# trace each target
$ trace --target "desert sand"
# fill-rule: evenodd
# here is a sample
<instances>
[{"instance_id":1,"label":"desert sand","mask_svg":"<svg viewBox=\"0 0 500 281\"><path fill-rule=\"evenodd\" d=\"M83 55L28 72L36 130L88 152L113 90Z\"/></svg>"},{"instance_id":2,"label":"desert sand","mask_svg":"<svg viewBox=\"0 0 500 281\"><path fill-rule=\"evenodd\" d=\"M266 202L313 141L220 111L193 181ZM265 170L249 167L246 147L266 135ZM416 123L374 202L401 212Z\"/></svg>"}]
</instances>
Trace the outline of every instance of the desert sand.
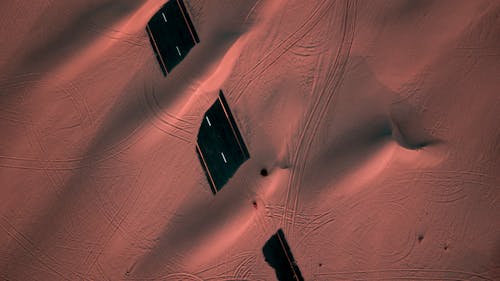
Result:
<instances>
[{"instance_id":1,"label":"desert sand","mask_svg":"<svg viewBox=\"0 0 500 281\"><path fill-rule=\"evenodd\" d=\"M164 78L144 28L148 21L166 0L128 0L46 1L1 1L0 12L0 280L276 280L275 271L265 262L261 247L281 227L305 280L500 280L500 1L450 1L218 0L186 0L186 5L201 42ZM213 196L195 151L196 137L204 113L216 99L222 88L251 155L219 193ZM259 175L265 167L270 175Z\"/></svg>"}]
</instances>

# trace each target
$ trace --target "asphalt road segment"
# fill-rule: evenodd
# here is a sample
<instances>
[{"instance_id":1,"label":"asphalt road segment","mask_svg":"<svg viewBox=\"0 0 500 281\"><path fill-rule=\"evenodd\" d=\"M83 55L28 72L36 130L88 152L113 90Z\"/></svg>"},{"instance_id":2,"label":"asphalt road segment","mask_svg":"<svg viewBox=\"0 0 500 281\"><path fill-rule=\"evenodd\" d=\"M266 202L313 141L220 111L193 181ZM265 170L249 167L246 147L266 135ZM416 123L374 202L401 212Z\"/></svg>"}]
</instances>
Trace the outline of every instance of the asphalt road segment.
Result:
<instances>
[{"instance_id":1,"label":"asphalt road segment","mask_svg":"<svg viewBox=\"0 0 500 281\"><path fill-rule=\"evenodd\" d=\"M292 254L289 246L285 238L284 233L280 228L266 243L263 248L263 253L266 261L269 265L275 269L276 274L278 281L304 281L301 273Z\"/></svg>"},{"instance_id":2,"label":"asphalt road segment","mask_svg":"<svg viewBox=\"0 0 500 281\"><path fill-rule=\"evenodd\" d=\"M170 0L154 15L148 23L146 29L152 46L161 68L164 75L168 74L178 64L184 59L189 52L199 41L199 39L188 13L182 0Z\"/></svg>"},{"instance_id":3,"label":"asphalt road segment","mask_svg":"<svg viewBox=\"0 0 500 281\"><path fill-rule=\"evenodd\" d=\"M197 139L197 145L196 150L206 174L213 193L216 194L228 181L245 161L250 158L248 151L224 96L221 90L218 98L205 114L202 120Z\"/></svg>"}]
</instances>

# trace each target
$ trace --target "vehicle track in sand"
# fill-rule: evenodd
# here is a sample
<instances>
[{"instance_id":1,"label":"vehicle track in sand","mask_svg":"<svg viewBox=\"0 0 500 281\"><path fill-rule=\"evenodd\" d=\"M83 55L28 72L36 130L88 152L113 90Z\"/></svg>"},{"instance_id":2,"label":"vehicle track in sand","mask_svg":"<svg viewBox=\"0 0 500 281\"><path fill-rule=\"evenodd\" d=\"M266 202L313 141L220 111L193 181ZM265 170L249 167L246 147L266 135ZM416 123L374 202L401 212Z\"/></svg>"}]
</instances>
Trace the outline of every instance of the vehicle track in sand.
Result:
<instances>
[{"instance_id":1,"label":"vehicle track in sand","mask_svg":"<svg viewBox=\"0 0 500 281\"><path fill-rule=\"evenodd\" d=\"M99 249L94 248L89 252L87 256L84 260L84 264L89 264L86 275L87 277L91 273L99 259L102 254L114 237L119 230L122 230L121 227L124 222L127 218L131 211L133 211L136 204L142 193L143 193L145 182L141 185L138 184L144 169L144 163L139 169L139 171L135 177L134 181L138 187L130 190L132 190L126 198L103 231L101 237L98 241L104 240L104 243L98 243ZM93 259L91 258L93 253L97 253Z\"/></svg>"},{"instance_id":2,"label":"vehicle track in sand","mask_svg":"<svg viewBox=\"0 0 500 281\"><path fill-rule=\"evenodd\" d=\"M150 122L154 127L163 132L186 143L193 143L196 128L195 124L191 122L174 115L162 109L155 95L154 89L152 86L151 91L144 89L144 98L146 113Z\"/></svg>"},{"instance_id":3,"label":"vehicle track in sand","mask_svg":"<svg viewBox=\"0 0 500 281\"><path fill-rule=\"evenodd\" d=\"M40 248L35 245L37 244L27 236L17 229L14 225L10 223L8 219L2 216L0 218L0 228L20 246L21 246L23 250L27 252L28 255L45 268L50 272L60 277L64 280L70 280L70 278L64 273L60 263L53 257L45 253ZM8 270L6 273L8 277Z\"/></svg>"},{"instance_id":4,"label":"vehicle track in sand","mask_svg":"<svg viewBox=\"0 0 500 281\"><path fill-rule=\"evenodd\" d=\"M19 119L6 118L15 123L26 127L25 131L36 151L41 151L36 146L41 147L42 154L39 158L24 157L5 155L0 155L0 167L33 170L51 171L58 170L71 170L89 167L93 164L104 161L117 155L128 148L137 141L140 140L141 136L135 136L139 130L135 129L127 136L120 141L106 148L95 155L87 155L80 157L74 157L62 159L48 159L43 152L43 145L37 135L39 134L33 130L35 122L25 118ZM79 123L82 128L90 128L96 126L95 121L90 111L89 106L78 87L71 82L62 81L62 78L54 77L47 79L43 73L29 73L16 76L16 78L9 80L3 84L0 80L0 86L13 90L20 90L29 89L31 93L35 89L42 89L45 87L55 87L54 92L59 92L71 98L79 117ZM25 92L22 96L20 105L24 103L26 99L29 99L29 95ZM53 82L49 83L46 81L55 81L61 81L61 83ZM0 115L6 111L0 111ZM11 111L6 114L12 114Z\"/></svg>"},{"instance_id":5,"label":"vehicle track in sand","mask_svg":"<svg viewBox=\"0 0 500 281\"><path fill-rule=\"evenodd\" d=\"M285 208L282 223L284 230L288 231L290 226L293 230L295 223L295 218L298 207L298 201L303 175L307 165L307 158L319 126L323 120L332 100L337 95L337 90L343 79L346 66L349 58L351 46L354 38L357 5L357 1L348 1L344 3L341 31L341 37L338 49L334 57L333 64L329 64L324 72L326 73L321 73L322 56L319 57L319 67L315 77L325 77L325 79L315 79L312 90L314 92L319 91L317 99L313 102L305 123L304 127L301 131L295 154L292 157L291 163L293 168L290 174L285 199ZM286 218L290 212L290 225L289 227ZM331 221L331 218L325 218L325 223ZM330 24L335 25L335 20L331 19Z\"/></svg>"},{"instance_id":6,"label":"vehicle track in sand","mask_svg":"<svg viewBox=\"0 0 500 281\"><path fill-rule=\"evenodd\" d=\"M205 268L199 271L195 272L195 275L199 276L208 274L209 272L218 270L221 266L229 266L233 264L234 263L236 264L235 269L236 272L238 268L244 267L245 266L241 264L247 263L245 262L250 259L255 258L255 256L254 252L250 251L244 251L246 252L241 252L232 256L225 260L216 264Z\"/></svg>"},{"instance_id":7,"label":"vehicle track in sand","mask_svg":"<svg viewBox=\"0 0 500 281\"><path fill-rule=\"evenodd\" d=\"M148 38L146 33L141 30L141 34L134 33L130 33L119 29L113 28L106 28L104 29L96 24L90 24L89 29L111 40L125 43L133 47L148 47Z\"/></svg>"},{"instance_id":8,"label":"vehicle track in sand","mask_svg":"<svg viewBox=\"0 0 500 281\"><path fill-rule=\"evenodd\" d=\"M380 269L382 270L351 271L337 272L333 271L329 272L315 273L313 277L325 280L324 278L332 278L332 280L437 280L480 281L480 280L487 281L493 281L493 279L478 273L454 270L449 270L411 269Z\"/></svg>"},{"instance_id":9,"label":"vehicle track in sand","mask_svg":"<svg viewBox=\"0 0 500 281\"><path fill-rule=\"evenodd\" d=\"M40 133L34 130L34 120L23 119L15 117L16 113L11 110L8 111L0 109L0 118L20 125L26 128L25 132L33 148L42 154L36 158L5 155L0 155L0 167L33 170L40 170L47 174L55 171L64 170L72 170L86 168L97 163L103 162L120 154L141 140L146 133L143 122L118 141L108 146L94 155L87 155L80 157L74 157L62 159L47 159L44 149L39 137ZM191 122L164 111L162 111L154 94L144 90L143 93L143 106L148 119L154 127L163 132L186 143L192 143L194 133L195 125ZM95 122L90 112L89 107L84 98L80 96L78 88L70 82L70 85L65 87L59 86L55 89L72 98L79 115L79 123L86 128L95 126ZM7 84L0 84L8 88L25 87L28 82L39 82L39 76L35 74L20 75L22 81L11 81ZM43 87L42 83L34 87ZM55 180L49 178L55 185Z\"/></svg>"},{"instance_id":10,"label":"vehicle track in sand","mask_svg":"<svg viewBox=\"0 0 500 281\"><path fill-rule=\"evenodd\" d=\"M253 66L243 74L233 87L229 88L228 93L234 93L234 98L231 94L234 104L238 103L240 99L244 94L247 88L257 79L262 75L296 44L308 34L323 18L327 13L338 1L326 1L322 1L306 18L303 24L285 39L279 43L266 54Z\"/></svg>"}]
</instances>

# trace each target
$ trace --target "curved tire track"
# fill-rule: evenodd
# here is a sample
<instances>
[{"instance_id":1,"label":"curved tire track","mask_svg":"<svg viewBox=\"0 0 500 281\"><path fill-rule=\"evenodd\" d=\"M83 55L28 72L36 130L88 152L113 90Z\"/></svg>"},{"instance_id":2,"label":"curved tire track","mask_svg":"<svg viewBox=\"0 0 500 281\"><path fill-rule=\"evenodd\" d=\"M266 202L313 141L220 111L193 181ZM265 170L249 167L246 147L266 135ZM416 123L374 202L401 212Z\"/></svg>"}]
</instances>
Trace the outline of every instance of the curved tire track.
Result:
<instances>
[{"instance_id":1,"label":"curved tire track","mask_svg":"<svg viewBox=\"0 0 500 281\"><path fill-rule=\"evenodd\" d=\"M336 1L329 1L327 0L320 3L306 19L303 24L262 58L252 67L248 71L244 73L234 87L227 92L232 93L236 93L234 99L234 103L237 104L239 100L243 95L245 91L252 82L264 73L282 56L290 50L293 46L307 35L322 19L326 15L328 10L332 8L336 3ZM258 72L257 69L261 64L265 65Z\"/></svg>"},{"instance_id":2,"label":"curved tire track","mask_svg":"<svg viewBox=\"0 0 500 281\"><path fill-rule=\"evenodd\" d=\"M301 134L300 134L296 152L292 159L292 165L298 167L298 170L293 169L289 178L288 189L285 204L285 211L284 218L290 209L291 214L291 228L295 223L295 218L298 207L298 199L300 192L300 187L305 168L306 168L308 155L320 124L324 117L334 96L336 96L337 90L343 79L345 68L347 64L354 35L355 27L357 2L347 1L344 7L342 30L342 36L337 53L332 67L328 68L324 75L326 79L324 87L316 82L311 91L321 91L313 105ZM284 219L282 222L285 228L286 226ZM323 76L320 72L316 77Z\"/></svg>"}]
</instances>

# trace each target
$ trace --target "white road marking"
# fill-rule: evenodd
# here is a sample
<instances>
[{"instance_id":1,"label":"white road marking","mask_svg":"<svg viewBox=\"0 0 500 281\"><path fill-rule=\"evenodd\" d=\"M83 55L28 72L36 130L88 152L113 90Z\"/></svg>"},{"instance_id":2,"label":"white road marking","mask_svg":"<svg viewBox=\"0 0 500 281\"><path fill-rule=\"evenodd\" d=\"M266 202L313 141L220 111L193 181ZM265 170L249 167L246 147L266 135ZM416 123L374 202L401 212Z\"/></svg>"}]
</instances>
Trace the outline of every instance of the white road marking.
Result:
<instances>
[{"instance_id":1,"label":"white road marking","mask_svg":"<svg viewBox=\"0 0 500 281\"><path fill-rule=\"evenodd\" d=\"M164 13L162 11L162 15L165 22L167 22L167 19Z\"/></svg>"},{"instance_id":2,"label":"white road marking","mask_svg":"<svg viewBox=\"0 0 500 281\"><path fill-rule=\"evenodd\" d=\"M181 53L177 45L176 47L177 51L179 55L180 57L181 55Z\"/></svg>"},{"instance_id":3,"label":"white road marking","mask_svg":"<svg viewBox=\"0 0 500 281\"><path fill-rule=\"evenodd\" d=\"M211 123L207 115L206 118L206 119L209 125L210 127L211 125Z\"/></svg>"},{"instance_id":4,"label":"white road marking","mask_svg":"<svg viewBox=\"0 0 500 281\"><path fill-rule=\"evenodd\" d=\"M225 163L227 163L227 161L223 152L221 152L222 157Z\"/></svg>"}]
</instances>

